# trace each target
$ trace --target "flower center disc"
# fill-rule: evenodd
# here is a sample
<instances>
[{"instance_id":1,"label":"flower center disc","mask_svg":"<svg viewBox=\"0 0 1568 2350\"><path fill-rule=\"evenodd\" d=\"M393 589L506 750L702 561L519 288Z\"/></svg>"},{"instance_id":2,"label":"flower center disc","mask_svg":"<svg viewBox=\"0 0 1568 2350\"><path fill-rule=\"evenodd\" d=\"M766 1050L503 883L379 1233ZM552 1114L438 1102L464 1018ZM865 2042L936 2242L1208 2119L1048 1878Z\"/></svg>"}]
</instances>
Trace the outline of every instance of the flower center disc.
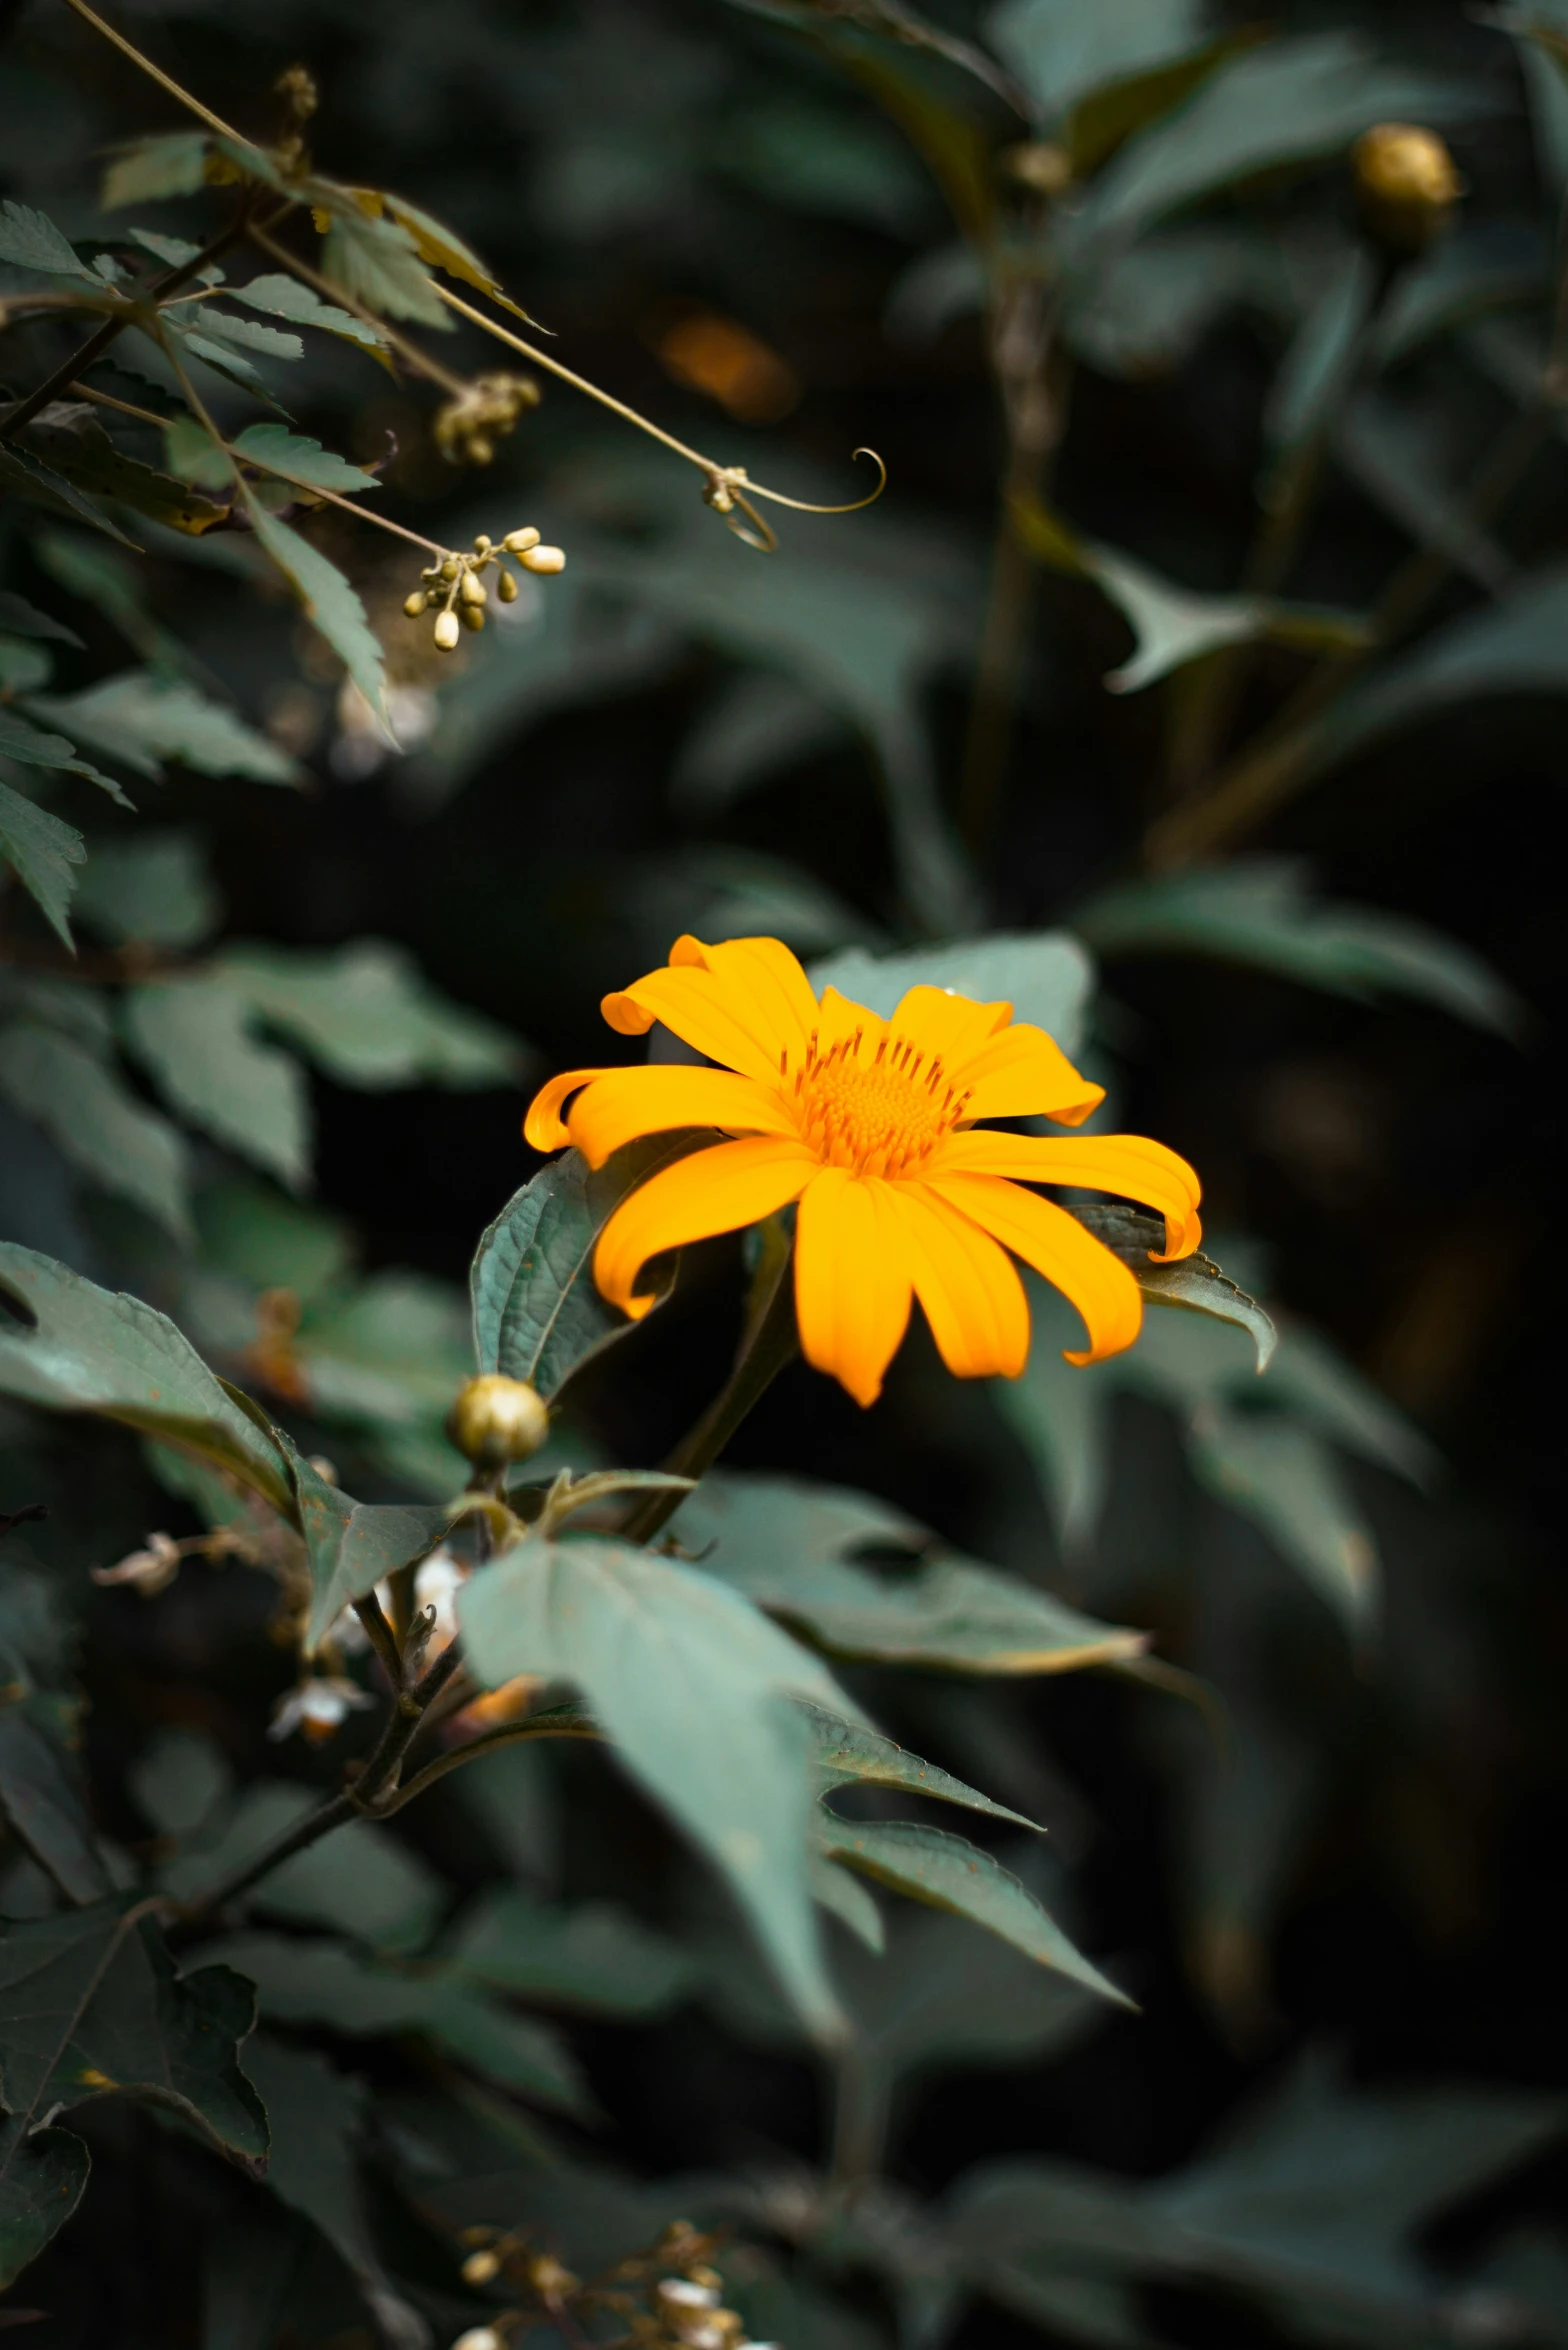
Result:
<instances>
[{"instance_id":1,"label":"flower center disc","mask_svg":"<svg viewBox=\"0 0 1568 2350\"><path fill-rule=\"evenodd\" d=\"M781 1071L805 1140L827 1163L865 1174L911 1174L961 1119L968 1097L955 1094L939 1057L921 1053L906 1042L882 1039L873 1052L866 1051L863 1030L819 1053L814 1035L806 1063L790 1077L786 1061Z\"/></svg>"}]
</instances>

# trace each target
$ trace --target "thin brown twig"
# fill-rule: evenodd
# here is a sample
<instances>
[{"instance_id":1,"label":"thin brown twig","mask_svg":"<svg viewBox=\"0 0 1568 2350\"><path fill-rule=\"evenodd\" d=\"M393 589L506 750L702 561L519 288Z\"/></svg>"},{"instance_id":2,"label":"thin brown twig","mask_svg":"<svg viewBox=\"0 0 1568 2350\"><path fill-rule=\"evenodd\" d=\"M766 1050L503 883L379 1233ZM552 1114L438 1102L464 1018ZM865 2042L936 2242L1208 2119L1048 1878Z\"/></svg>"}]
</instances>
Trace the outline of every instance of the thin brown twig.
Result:
<instances>
[{"instance_id":1,"label":"thin brown twig","mask_svg":"<svg viewBox=\"0 0 1568 2350\"><path fill-rule=\"evenodd\" d=\"M66 0L66 4L79 17L217 134L245 146L253 145L186 90L112 27L82 0Z\"/></svg>"},{"instance_id":2,"label":"thin brown twig","mask_svg":"<svg viewBox=\"0 0 1568 2350\"><path fill-rule=\"evenodd\" d=\"M570 1738L598 1741L603 1735L596 1725L585 1721L552 1721L547 1715L498 1728L433 1759L422 1768L386 1802L376 1806L376 1818L387 1818L450 1772L508 1744L542 1738Z\"/></svg>"},{"instance_id":3,"label":"thin brown twig","mask_svg":"<svg viewBox=\"0 0 1568 2350\"><path fill-rule=\"evenodd\" d=\"M460 397L469 388L463 379L447 369L343 288L271 238L268 224L251 226L249 239L291 273L333 303L343 307L382 338L413 369L441 387L451 397Z\"/></svg>"}]
</instances>

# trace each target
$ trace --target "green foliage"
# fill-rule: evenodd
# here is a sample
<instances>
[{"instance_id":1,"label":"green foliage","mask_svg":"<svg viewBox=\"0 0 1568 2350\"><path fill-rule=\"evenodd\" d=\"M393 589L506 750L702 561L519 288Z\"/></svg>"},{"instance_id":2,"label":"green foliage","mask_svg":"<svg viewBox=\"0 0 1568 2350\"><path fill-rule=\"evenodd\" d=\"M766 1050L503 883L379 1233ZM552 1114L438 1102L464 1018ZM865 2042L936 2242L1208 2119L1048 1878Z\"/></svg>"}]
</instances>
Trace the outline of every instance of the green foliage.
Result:
<instances>
[{"instance_id":1,"label":"green foliage","mask_svg":"<svg viewBox=\"0 0 1568 2350\"><path fill-rule=\"evenodd\" d=\"M67 914L77 882L77 870L86 860L86 846L81 832L0 781L0 853L44 912L49 924L64 944L71 945Z\"/></svg>"},{"instance_id":2,"label":"green foliage","mask_svg":"<svg viewBox=\"0 0 1568 2350\"><path fill-rule=\"evenodd\" d=\"M96 285L102 282L82 263L67 240L46 215L8 198L0 209L0 260L21 268L50 274L81 277Z\"/></svg>"},{"instance_id":3,"label":"green foliage","mask_svg":"<svg viewBox=\"0 0 1568 2350\"><path fill-rule=\"evenodd\" d=\"M517 1075L523 1051L517 1040L495 1024L459 1009L421 982L410 957L386 941L364 940L329 954L312 955L241 946L225 950L214 963L215 974L260 1020L296 1041L327 1074L346 1084L377 1089L424 1081L465 1089L505 1083Z\"/></svg>"}]
</instances>

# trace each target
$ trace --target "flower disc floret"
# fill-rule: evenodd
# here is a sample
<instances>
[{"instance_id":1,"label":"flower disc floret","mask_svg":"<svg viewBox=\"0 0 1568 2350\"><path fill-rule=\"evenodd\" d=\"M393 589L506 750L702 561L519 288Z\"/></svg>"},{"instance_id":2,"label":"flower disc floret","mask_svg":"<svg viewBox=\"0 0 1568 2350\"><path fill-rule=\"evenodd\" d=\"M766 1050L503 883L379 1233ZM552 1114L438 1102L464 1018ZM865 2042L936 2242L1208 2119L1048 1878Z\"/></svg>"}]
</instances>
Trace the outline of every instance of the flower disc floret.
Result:
<instances>
[{"instance_id":1,"label":"flower disc floret","mask_svg":"<svg viewBox=\"0 0 1568 2350\"><path fill-rule=\"evenodd\" d=\"M1069 1361L1093 1362L1131 1345L1142 1321L1135 1275L1075 1218L1028 1186L1043 1184L1107 1190L1157 1209L1166 1222L1165 1262L1191 1254L1200 1239L1198 1177L1166 1146L1139 1135L1043 1137L996 1130L988 1121L1042 1116L1068 1127L1080 1125L1104 1098L1039 1027L1014 1021L1010 1003L983 1004L936 986L910 988L889 1020L827 988L819 1000L797 959L776 939L740 939L713 946L683 936L664 966L603 1000L604 1018L620 1035L640 1036L659 1022L704 1056L708 1066L662 1064L567 1071L542 1088L524 1121L527 1140L543 1151L574 1143L593 1168L642 1135L706 1128L713 1141L666 1166L630 1193L603 1227L593 1263L600 1292L633 1318L649 1310L643 1268L664 1252L796 1206L795 1301L803 1353L864 1405L874 1401L917 1298L946 1364L958 1376L1018 1375L1028 1357L1029 1309L1014 1257L1059 1287L1084 1318L1089 1343Z\"/></svg>"}]
</instances>

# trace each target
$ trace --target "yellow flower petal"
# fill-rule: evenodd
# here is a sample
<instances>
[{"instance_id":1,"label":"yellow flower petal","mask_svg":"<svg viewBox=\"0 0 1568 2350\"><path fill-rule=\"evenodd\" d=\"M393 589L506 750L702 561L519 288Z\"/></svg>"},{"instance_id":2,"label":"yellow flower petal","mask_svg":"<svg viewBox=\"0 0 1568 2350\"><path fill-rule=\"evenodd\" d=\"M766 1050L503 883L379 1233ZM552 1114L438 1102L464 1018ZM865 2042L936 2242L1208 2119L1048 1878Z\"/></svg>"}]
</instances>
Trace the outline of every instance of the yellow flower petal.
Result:
<instances>
[{"instance_id":1,"label":"yellow flower petal","mask_svg":"<svg viewBox=\"0 0 1568 2350\"><path fill-rule=\"evenodd\" d=\"M622 1034L644 1034L656 1018L712 1060L765 1082L779 1082L786 1054L791 1068L800 1066L815 1019L815 1003L803 971L788 950L771 940L737 940L709 949L691 937L677 940L671 964L604 998L601 1009L608 1024Z\"/></svg>"},{"instance_id":2,"label":"yellow flower petal","mask_svg":"<svg viewBox=\"0 0 1568 2350\"><path fill-rule=\"evenodd\" d=\"M548 1081L535 1096L525 1116L523 1131L525 1139L537 1151L545 1152L562 1148L571 1137L560 1115L562 1105L569 1095L597 1079L617 1073L606 1068L587 1068L562 1073Z\"/></svg>"},{"instance_id":3,"label":"yellow flower petal","mask_svg":"<svg viewBox=\"0 0 1568 2350\"><path fill-rule=\"evenodd\" d=\"M1132 1272L1066 1211L1011 1182L993 1175L954 1173L940 1177L930 1186L945 1202L986 1230L1062 1291L1083 1317L1090 1343L1087 1351L1066 1353L1065 1360L1080 1365L1100 1360L1132 1344L1141 1326L1142 1301Z\"/></svg>"},{"instance_id":4,"label":"yellow flower petal","mask_svg":"<svg viewBox=\"0 0 1568 2350\"><path fill-rule=\"evenodd\" d=\"M931 985L916 985L906 992L889 1021L890 1032L897 1038L907 1038L929 1059L939 1058L951 1074L975 1057L990 1039L1011 1020L1012 1006L1004 1002L984 1004Z\"/></svg>"},{"instance_id":5,"label":"yellow flower petal","mask_svg":"<svg viewBox=\"0 0 1568 2350\"><path fill-rule=\"evenodd\" d=\"M677 940L669 953L672 967L696 966L710 972L731 992L732 1000L746 999L754 1008L759 1020L753 1031L759 1042L776 1042L788 1048L792 1067L797 1063L817 1019L817 1002L809 980L795 955L779 941L765 937L734 939L709 947L688 934Z\"/></svg>"},{"instance_id":6,"label":"yellow flower petal","mask_svg":"<svg viewBox=\"0 0 1568 2350\"><path fill-rule=\"evenodd\" d=\"M574 1102L566 1122L569 1137L594 1169L600 1167L615 1150L643 1135L690 1127L714 1127L733 1134L758 1133L797 1139L796 1128L777 1092L727 1070L675 1064L652 1064L599 1073Z\"/></svg>"},{"instance_id":7,"label":"yellow flower petal","mask_svg":"<svg viewBox=\"0 0 1568 2350\"><path fill-rule=\"evenodd\" d=\"M660 968L621 991L605 996L600 1009L609 1026L624 1035L644 1035L656 1020L714 1062L764 1082L779 1078L781 1047L759 1042L719 981L705 970Z\"/></svg>"},{"instance_id":8,"label":"yellow flower petal","mask_svg":"<svg viewBox=\"0 0 1568 2350\"><path fill-rule=\"evenodd\" d=\"M1159 1210L1166 1222L1166 1249L1150 1254L1160 1263L1191 1255L1202 1237L1197 1211L1201 1188L1194 1170L1174 1152L1146 1137L1115 1135L1051 1139L975 1130L950 1135L922 1170L929 1181L954 1171L1109 1191Z\"/></svg>"},{"instance_id":9,"label":"yellow flower petal","mask_svg":"<svg viewBox=\"0 0 1568 2350\"><path fill-rule=\"evenodd\" d=\"M951 1071L955 1084L969 1096L965 1115L971 1123L991 1118L1043 1114L1062 1124L1079 1125L1104 1098L1104 1089L1081 1076L1044 1030L1025 1024L1012 1024L993 1037L969 1062Z\"/></svg>"},{"instance_id":10,"label":"yellow flower petal","mask_svg":"<svg viewBox=\"0 0 1568 2350\"><path fill-rule=\"evenodd\" d=\"M721 1143L667 1167L633 1192L604 1226L595 1254L594 1277L603 1296L635 1319L648 1311L652 1299L633 1295L639 1277L648 1260L670 1249L755 1223L798 1198L819 1163L801 1144L768 1137Z\"/></svg>"},{"instance_id":11,"label":"yellow flower petal","mask_svg":"<svg viewBox=\"0 0 1568 2350\"><path fill-rule=\"evenodd\" d=\"M951 1202L946 1191L914 1181L886 1186L886 1194L902 1226L914 1287L946 1366L957 1376L1018 1376L1027 1360L1030 1316L1020 1280L1004 1250Z\"/></svg>"},{"instance_id":12,"label":"yellow flower petal","mask_svg":"<svg viewBox=\"0 0 1568 2350\"><path fill-rule=\"evenodd\" d=\"M795 1265L796 1310L803 1355L815 1368L837 1378L859 1405L869 1406L880 1394L884 1374L906 1331L913 1297L910 1268L897 1211L888 1204L888 1186L875 1179L861 1179L840 1168L819 1171L802 1195L798 1212Z\"/></svg>"}]
</instances>

